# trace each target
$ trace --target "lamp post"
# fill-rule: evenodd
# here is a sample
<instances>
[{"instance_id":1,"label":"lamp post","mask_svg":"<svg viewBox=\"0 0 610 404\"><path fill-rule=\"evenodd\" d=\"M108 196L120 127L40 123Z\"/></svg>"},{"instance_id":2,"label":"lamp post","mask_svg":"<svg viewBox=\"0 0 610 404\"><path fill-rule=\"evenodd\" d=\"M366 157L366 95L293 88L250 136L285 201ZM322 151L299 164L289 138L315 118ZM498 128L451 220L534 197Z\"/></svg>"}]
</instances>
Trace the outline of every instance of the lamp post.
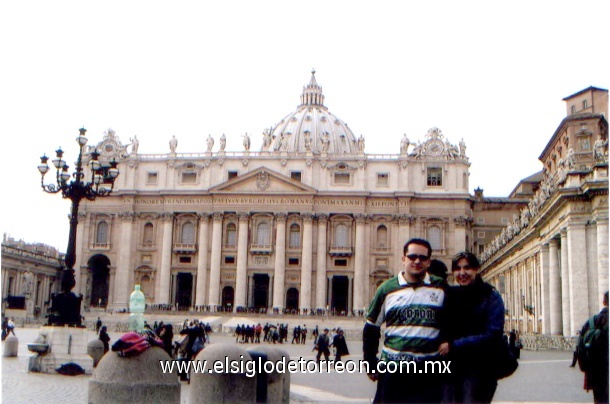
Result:
<instances>
[{"instance_id":1,"label":"lamp post","mask_svg":"<svg viewBox=\"0 0 610 404\"><path fill-rule=\"evenodd\" d=\"M40 158L41 162L38 169L41 174L41 188L48 193L61 193L63 198L71 200L70 224L68 245L64 261L65 267L62 272L61 293L52 297L51 313L49 317L49 325L68 325L81 326L80 307L82 295L77 298L70 290L75 286L74 267L76 259L76 236L78 221L78 214L80 201L85 198L92 201L99 197L109 196L113 189L115 180L119 174L117 163L114 159L109 162L110 167L104 167L98 159L100 154L96 151L90 153L91 158L90 162L91 176L90 181L85 181L85 175L83 167L83 156L84 148L88 140L85 136L87 130L82 127L76 140L79 146L79 152L75 170L71 175L68 171L69 167L63 159L63 151L60 147L56 152L56 158L51 161L56 169L55 183L45 184L44 178L49 169L47 162L49 158L45 155Z\"/></svg>"}]
</instances>

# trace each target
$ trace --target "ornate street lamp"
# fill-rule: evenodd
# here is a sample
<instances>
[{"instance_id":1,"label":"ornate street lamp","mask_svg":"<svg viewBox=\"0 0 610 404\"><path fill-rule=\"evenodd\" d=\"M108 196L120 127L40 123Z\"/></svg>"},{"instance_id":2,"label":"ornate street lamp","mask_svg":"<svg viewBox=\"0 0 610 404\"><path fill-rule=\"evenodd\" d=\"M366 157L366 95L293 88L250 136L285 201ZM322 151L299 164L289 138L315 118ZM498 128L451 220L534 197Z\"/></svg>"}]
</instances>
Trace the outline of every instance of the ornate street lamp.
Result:
<instances>
[{"instance_id":1,"label":"ornate street lamp","mask_svg":"<svg viewBox=\"0 0 610 404\"><path fill-rule=\"evenodd\" d=\"M109 196L113 189L115 180L119 174L117 163L114 159L109 162L110 167L104 167L98 159L100 154L96 151L90 153L91 158L90 162L91 176L90 182L85 181L85 175L82 162L84 148L88 140L85 136L87 130L81 127L79 135L76 140L80 148L75 170L71 175L68 171L69 167L63 159L63 149L56 150L56 158L51 161L56 169L56 183L44 184L44 177L50 168L47 163L49 159L45 154L41 158L41 162L38 169L41 174L41 185L43 190L48 193L62 193L62 197L71 200L70 228L67 250L64 261L65 267L62 272L61 293L55 294L52 298L51 314L49 316L49 325L65 325L82 326L81 321L80 310L82 295L78 297L70 291L75 286L74 267L76 259L76 236L78 221L78 213L80 201L85 198L92 201L99 197Z\"/></svg>"}]
</instances>

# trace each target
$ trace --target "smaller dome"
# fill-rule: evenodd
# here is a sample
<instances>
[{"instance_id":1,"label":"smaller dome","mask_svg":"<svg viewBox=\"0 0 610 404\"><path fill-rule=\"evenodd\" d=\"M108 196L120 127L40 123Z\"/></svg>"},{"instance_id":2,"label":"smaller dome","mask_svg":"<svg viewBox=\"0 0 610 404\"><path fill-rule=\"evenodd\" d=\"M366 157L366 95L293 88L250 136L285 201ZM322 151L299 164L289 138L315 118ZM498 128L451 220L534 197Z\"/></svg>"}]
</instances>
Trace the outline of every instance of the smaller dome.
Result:
<instances>
[{"instance_id":1,"label":"smaller dome","mask_svg":"<svg viewBox=\"0 0 610 404\"><path fill-rule=\"evenodd\" d=\"M346 123L328 111L324 104L324 96L322 92L322 87L317 84L313 69L310 81L304 88L301 97L301 102L296 111L286 116L265 135L271 136L269 151L305 152L309 151L318 152L327 152L331 154L357 153L359 150L356 137Z\"/></svg>"}]
</instances>

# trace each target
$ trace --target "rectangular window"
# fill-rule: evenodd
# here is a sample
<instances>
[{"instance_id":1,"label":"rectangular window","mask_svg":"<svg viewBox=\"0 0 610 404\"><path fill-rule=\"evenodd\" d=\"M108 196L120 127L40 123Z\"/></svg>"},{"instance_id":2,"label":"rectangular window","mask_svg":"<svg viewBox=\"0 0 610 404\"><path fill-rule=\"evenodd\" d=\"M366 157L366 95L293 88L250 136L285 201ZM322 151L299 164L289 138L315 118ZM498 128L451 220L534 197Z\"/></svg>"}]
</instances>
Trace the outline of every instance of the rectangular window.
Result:
<instances>
[{"instance_id":1,"label":"rectangular window","mask_svg":"<svg viewBox=\"0 0 610 404\"><path fill-rule=\"evenodd\" d=\"M577 106L573 105L571 107L571 115L575 115L576 111L576 107Z\"/></svg>"},{"instance_id":2,"label":"rectangular window","mask_svg":"<svg viewBox=\"0 0 610 404\"><path fill-rule=\"evenodd\" d=\"M154 185L156 185L158 182L158 173L156 172L151 172L147 173L147 184Z\"/></svg>"},{"instance_id":3,"label":"rectangular window","mask_svg":"<svg viewBox=\"0 0 610 404\"><path fill-rule=\"evenodd\" d=\"M478 244L478 254L480 255L484 253L485 249L485 245L480 244L479 246Z\"/></svg>"},{"instance_id":4,"label":"rectangular window","mask_svg":"<svg viewBox=\"0 0 610 404\"><path fill-rule=\"evenodd\" d=\"M182 263L191 263L191 257L187 256L180 256L179 258L179 262Z\"/></svg>"},{"instance_id":5,"label":"rectangular window","mask_svg":"<svg viewBox=\"0 0 610 404\"><path fill-rule=\"evenodd\" d=\"M350 174L348 173L334 173L334 184L343 185L349 185L350 183Z\"/></svg>"},{"instance_id":6,"label":"rectangular window","mask_svg":"<svg viewBox=\"0 0 610 404\"><path fill-rule=\"evenodd\" d=\"M300 171L292 171L291 173L291 177L292 179L297 181L300 182L302 181L302 175Z\"/></svg>"},{"instance_id":7,"label":"rectangular window","mask_svg":"<svg viewBox=\"0 0 610 404\"><path fill-rule=\"evenodd\" d=\"M428 167L427 172L427 185L430 186L442 186L442 168L440 167Z\"/></svg>"},{"instance_id":8,"label":"rectangular window","mask_svg":"<svg viewBox=\"0 0 610 404\"><path fill-rule=\"evenodd\" d=\"M235 264L235 257L231 256L226 256L224 262L225 260L225 264Z\"/></svg>"},{"instance_id":9,"label":"rectangular window","mask_svg":"<svg viewBox=\"0 0 610 404\"><path fill-rule=\"evenodd\" d=\"M346 267L347 265L347 260L345 259L337 259L334 261L334 265L337 267Z\"/></svg>"},{"instance_id":10,"label":"rectangular window","mask_svg":"<svg viewBox=\"0 0 610 404\"><path fill-rule=\"evenodd\" d=\"M197 180L197 174L195 173L189 172L185 172L183 173L182 174L182 183L185 184L195 184Z\"/></svg>"},{"instance_id":11,"label":"rectangular window","mask_svg":"<svg viewBox=\"0 0 610 404\"><path fill-rule=\"evenodd\" d=\"M150 255L143 255L142 258L142 262L148 263L152 262L152 256Z\"/></svg>"},{"instance_id":12,"label":"rectangular window","mask_svg":"<svg viewBox=\"0 0 610 404\"><path fill-rule=\"evenodd\" d=\"M237 177L238 176L238 172L236 171L228 171L228 180L230 180Z\"/></svg>"},{"instance_id":13,"label":"rectangular window","mask_svg":"<svg viewBox=\"0 0 610 404\"><path fill-rule=\"evenodd\" d=\"M477 237L481 239L484 239L485 237L485 233L484 231L481 231L477 232Z\"/></svg>"},{"instance_id":14,"label":"rectangular window","mask_svg":"<svg viewBox=\"0 0 610 404\"><path fill-rule=\"evenodd\" d=\"M377 186L389 186L389 174L387 173L378 173L377 176Z\"/></svg>"},{"instance_id":15,"label":"rectangular window","mask_svg":"<svg viewBox=\"0 0 610 404\"><path fill-rule=\"evenodd\" d=\"M583 109L589 108L588 107L588 102L585 98L585 100L583 100L582 105L583 105Z\"/></svg>"},{"instance_id":16,"label":"rectangular window","mask_svg":"<svg viewBox=\"0 0 610 404\"><path fill-rule=\"evenodd\" d=\"M299 259L297 258L289 258L288 260L288 264L292 266L298 266L299 264Z\"/></svg>"}]
</instances>

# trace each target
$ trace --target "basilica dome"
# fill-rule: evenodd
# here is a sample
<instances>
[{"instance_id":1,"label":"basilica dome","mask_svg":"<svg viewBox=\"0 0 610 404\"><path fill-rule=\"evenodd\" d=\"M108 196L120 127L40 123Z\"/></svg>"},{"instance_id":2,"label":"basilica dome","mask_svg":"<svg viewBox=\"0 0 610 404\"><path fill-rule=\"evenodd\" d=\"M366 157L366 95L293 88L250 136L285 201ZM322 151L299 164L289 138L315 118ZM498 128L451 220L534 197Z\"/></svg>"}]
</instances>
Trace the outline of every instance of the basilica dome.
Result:
<instances>
[{"instance_id":1,"label":"basilica dome","mask_svg":"<svg viewBox=\"0 0 610 404\"><path fill-rule=\"evenodd\" d=\"M301 97L301 103L295 111L285 117L274 127L264 133L265 139L261 150L275 152L326 152L330 154L341 154L358 153L359 149L356 138L347 124L328 111L324 104L324 96L322 92L322 87L317 84L315 76L315 70L313 70L310 82L304 87Z\"/></svg>"}]
</instances>

